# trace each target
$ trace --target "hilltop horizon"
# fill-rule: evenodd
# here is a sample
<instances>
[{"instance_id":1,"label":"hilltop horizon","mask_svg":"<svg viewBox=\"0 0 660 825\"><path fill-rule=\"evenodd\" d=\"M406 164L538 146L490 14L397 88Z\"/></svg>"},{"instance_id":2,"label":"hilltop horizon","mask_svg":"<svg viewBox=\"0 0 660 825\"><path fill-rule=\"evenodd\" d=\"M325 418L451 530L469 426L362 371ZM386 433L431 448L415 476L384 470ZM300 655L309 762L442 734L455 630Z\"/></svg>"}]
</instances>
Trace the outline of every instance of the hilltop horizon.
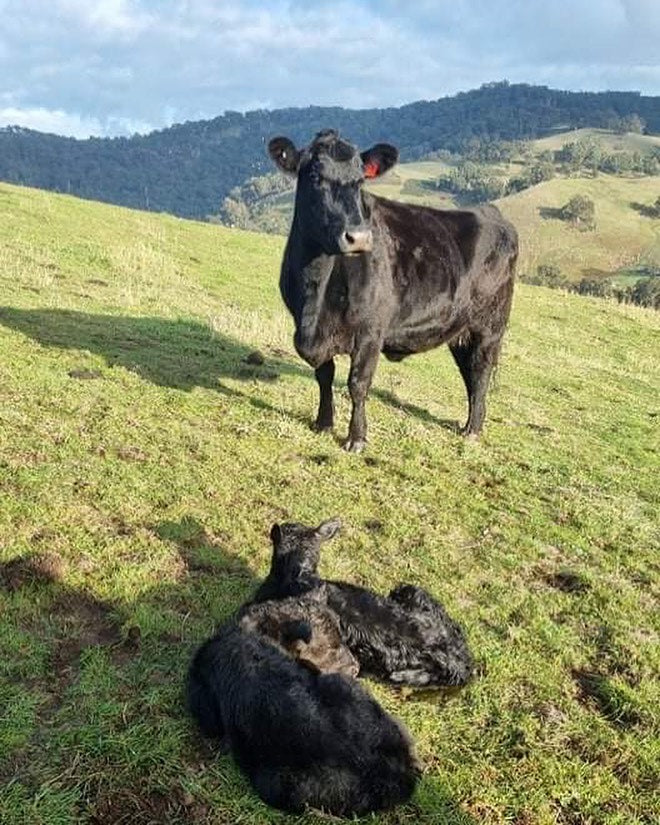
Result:
<instances>
[{"instance_id":1,"label":"hilltop horizon","mask_svg":"<svg viewBox=\"0 0 660 825\"><path fill-rule=\"evenodd\" d=\"M70 139L78 142L103 140L118 141L161 134L169 130L202 123L212 123L219 120L238 116L246 118L257 115L314 110L338 111L352 113L366 113L378 111L393 112L420 105L439 103L497 88L526 88L546 91L553 94L636 97L642 100L658 100L658 115L660 115L660 91L656 94L645 94L641 89L572 89L522 81L513 83L505 79L487 81L475 86L440 95L375 106L355 106L314 102L267 107L229 108L221 109L218 113L207 116L173 121L164 125L151 127L137 120L138 128L130 132L118 132L114 134L91 134L84 136L69 134L64 131L51 131L19 123L6 122L0 126L0 132L25 132ZM570 130L570 126L561 125L550 129L558 131ZM660 134L660 124L656 130L646 132L650 134Z\"/></svg>"}]
</instances>

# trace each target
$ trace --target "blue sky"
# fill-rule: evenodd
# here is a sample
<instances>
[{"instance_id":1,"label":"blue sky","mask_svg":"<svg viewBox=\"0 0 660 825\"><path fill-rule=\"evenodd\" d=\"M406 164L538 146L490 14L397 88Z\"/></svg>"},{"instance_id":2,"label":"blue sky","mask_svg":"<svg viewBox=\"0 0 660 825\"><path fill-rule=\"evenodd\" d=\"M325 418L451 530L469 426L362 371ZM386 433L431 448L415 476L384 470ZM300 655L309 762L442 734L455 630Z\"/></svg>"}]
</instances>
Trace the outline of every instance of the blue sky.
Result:
<instances>
[{"instance_id":1,"label":"blue sky","mask_svg":"<svg viewBox=\"0 0 660 825\"><path fill-rule=\"evenodd\" d=\"M434 99L496 80L536 83L573 90L635 90L660 95L660 0L425 0L314 0L79 0L0 0L0 125L13 124L74 136L127 134L165 127L175 122L213 117L225 111L319 104L353 107L393 106L421 99Z\"/></svg>"}]
</instances>

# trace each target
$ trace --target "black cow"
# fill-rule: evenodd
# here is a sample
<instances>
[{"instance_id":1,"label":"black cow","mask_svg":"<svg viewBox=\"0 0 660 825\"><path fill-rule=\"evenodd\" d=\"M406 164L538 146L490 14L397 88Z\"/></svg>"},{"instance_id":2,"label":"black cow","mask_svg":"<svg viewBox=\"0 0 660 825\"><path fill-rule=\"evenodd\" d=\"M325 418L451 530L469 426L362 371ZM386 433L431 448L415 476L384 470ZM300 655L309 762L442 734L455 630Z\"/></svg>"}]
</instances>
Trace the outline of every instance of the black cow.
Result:
<instances>
[{"instance_id":1,"label":"black cow","mask_svg":"<svg viewBox=\"0 0 660 825\"><path fill-rule=\"evenodd\" d=\"M269 141L269 154L280 169L297 176L295 211L281 269L280 290L296 324L294 343L299 355L314 368L321 394L315 428L325 430L333 427L332 387L335 355L350 354L351 363L348 384L353 405L346 450L358 452L365 447L367 432L365 402L381 351L392 361L448 343L466 385L470 413L463 431L476 436L481 431L485 414L485 397L510 312L518 247L517 233L493 205L470 210L441 210L389 201L362 190L364 179L380 176L399 159L396 147L380 143L361 153L332 130L320 131L309 147L299 151L288 138L278 137Z\"/></svg>"}]
</instances>

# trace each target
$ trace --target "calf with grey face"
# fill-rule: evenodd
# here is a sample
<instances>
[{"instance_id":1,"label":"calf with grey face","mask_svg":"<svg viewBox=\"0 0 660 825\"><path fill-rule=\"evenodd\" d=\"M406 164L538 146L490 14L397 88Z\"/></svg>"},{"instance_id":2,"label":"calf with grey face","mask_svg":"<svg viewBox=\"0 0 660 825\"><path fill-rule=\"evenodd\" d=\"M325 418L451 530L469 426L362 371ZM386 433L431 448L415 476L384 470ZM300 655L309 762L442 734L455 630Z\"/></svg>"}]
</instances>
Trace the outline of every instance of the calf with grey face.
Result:
<instances>
[{"instance_id":1,"label":"calf with grey face","mask_svg":"<svg viewBox=\"0 0 660 825\"><path fill-rule=\"evenodd\" d=\"M280 169L297 177L295 211L281 269L280 290L296 324L294 343L299 355L314 368L321 395L315 427L322 431L333 427L333 400L334 356L344 353L350 356L349 390L353 407L346 448L357 453L365 447L367 434L365 403L380 353L395 361L447 342L468 390L469 413L464 433L479 435L485 415L485 397L510 311L518 246L517 233L493 205L469 210L439 210L386 200L361 189L365 179L380 176L396 163L399 153L392 145L380 143L361 153L331 129L319 133L309 147L299 151L288 138L278 137L269 142L269 154Z\"/></svg>"}]
</instances>

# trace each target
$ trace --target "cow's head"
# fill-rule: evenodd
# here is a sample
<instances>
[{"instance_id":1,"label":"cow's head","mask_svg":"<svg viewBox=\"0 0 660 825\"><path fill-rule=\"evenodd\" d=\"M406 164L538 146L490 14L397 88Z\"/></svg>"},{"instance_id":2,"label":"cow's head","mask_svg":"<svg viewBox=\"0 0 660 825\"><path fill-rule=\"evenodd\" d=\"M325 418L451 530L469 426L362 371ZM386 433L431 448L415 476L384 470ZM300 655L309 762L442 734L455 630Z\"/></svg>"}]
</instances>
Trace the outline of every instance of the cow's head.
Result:
<instances>
[{"instance_id":1,"label":"cow's head","mask_svg":"<svg viewBox=\"0 0 660 825\"><path fill-rule=\"evenodd\" d=\"M296 208L296 222L306 241L318 247L326 254L356 254L370 251L373 243L370 215L361 195L361 187L365 179L378 177L391 168L398 160L398 149L388 144L380 143L361 153L351 144L340 138L336 131L326 130L319 133L309 147L299 151L288 137L276 137L269 142L269 154L278 167L288 174L297 175Z\"/></svg>"}]
</instances>

